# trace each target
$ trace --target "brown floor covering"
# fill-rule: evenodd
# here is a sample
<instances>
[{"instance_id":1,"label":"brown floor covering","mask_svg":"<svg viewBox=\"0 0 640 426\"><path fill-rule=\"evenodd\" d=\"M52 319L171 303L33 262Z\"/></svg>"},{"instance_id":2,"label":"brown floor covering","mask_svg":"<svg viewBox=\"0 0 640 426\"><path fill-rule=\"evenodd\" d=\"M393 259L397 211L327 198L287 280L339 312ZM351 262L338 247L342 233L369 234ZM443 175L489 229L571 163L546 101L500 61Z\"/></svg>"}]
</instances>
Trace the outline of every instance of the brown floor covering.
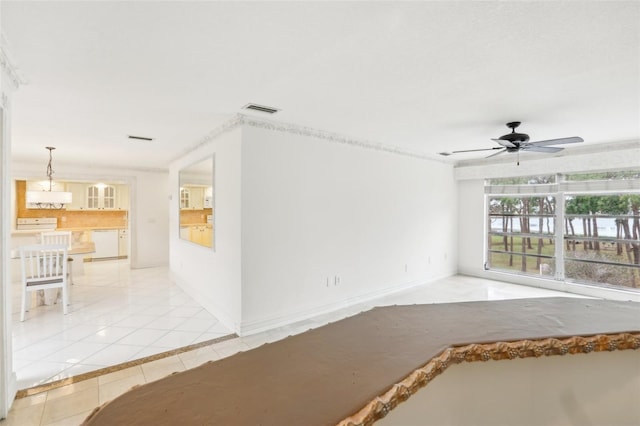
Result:
<instances>
[{"instance_id":1,"label":"brown floor covering","mask_svg":"<svg viewBox=\"0 0 640 426\"><path fill-rule=\"evenodd\" d=\"M134 425L334 425L354 413L449 347L478 343L507 342L604 334L640 332L640 303L570 298L540 298L499 301L382 307L298 335L189 370L131 390L95 411L83 424L92 426L121 424Z\"/></svg>"}]
</instances>

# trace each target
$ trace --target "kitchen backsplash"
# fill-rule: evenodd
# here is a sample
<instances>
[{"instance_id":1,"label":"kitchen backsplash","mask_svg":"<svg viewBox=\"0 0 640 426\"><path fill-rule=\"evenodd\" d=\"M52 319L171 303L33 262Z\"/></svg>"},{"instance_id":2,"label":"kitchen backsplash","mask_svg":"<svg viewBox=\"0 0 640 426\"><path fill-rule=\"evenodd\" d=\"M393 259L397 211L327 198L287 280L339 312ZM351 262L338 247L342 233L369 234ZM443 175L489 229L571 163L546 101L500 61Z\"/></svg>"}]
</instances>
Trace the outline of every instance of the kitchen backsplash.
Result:
<instances>
[{"instance_id":1,"label":"kitchen backsplash","mask_svg":"<svg viewBox=\"0 0 640 426\"><path fill-rule=\"evenodd\" d=\"M128 212L124 210L120 211L98 210L73 211L49 209L27 209L25 204L26 200L26 181L22 180L16 180L16 189L17 217L24 218L54 217L58 219L57 228L88 228L111 227L127 227Z\"/></svg>"},{"instance_id":2,"label":"kitchen backsplash","mask_svg":"<svg viewBox=\"0 0 640 426\"><path fill-rule=\"evenodd\" d=\"M212 214L212 208L203 208L205 209L193 210L184 209L180 211L180 225L191 224L202 224L207 222L207 216Z\"/></svg>"}]
</instances>

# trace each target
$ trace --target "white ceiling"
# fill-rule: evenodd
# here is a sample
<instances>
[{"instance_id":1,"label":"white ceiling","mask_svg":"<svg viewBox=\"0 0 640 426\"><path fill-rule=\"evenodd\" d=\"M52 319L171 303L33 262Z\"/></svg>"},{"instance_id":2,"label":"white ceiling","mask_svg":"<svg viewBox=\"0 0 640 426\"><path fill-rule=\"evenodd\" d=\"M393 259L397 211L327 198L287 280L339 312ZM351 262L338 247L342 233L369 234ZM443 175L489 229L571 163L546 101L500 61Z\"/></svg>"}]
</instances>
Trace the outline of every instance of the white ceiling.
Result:
<instances>
[{"instance_id":1,"label":"white ceiling","mask_svg":"<svg viewBox=\"0 0 640 426\"><path fill-rule=\"evenodd\" d=\"M333 132L445 160L440 151L494 147L490 139L508 132L504 122L522 120L521 130L537 140L578 135L585 139L585 144L612 143L640 139L640 1L617 2L313 2L56 2L2 1L1 24L11 55L25 82L14 94L12 117L14 160L47 161L45 146L56 146L56 162L143 168L167 168L167 164L250 102L281 108L271 119ZM132 142L126 138L129 134L156 138L153 142ZM448 157L448 161L485 156L481 153Z\"/></svg>"}]
</instances>

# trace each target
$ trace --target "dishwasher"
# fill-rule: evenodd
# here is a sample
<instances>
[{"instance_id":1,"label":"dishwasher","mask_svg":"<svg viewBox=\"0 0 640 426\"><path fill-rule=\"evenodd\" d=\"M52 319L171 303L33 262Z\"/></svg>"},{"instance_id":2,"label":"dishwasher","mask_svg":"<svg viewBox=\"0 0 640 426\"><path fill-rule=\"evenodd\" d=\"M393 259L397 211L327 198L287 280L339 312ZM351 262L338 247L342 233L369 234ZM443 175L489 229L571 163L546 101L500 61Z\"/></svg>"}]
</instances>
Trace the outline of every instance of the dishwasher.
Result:
<instances>
[{"instance_id":1,"label":"dishwasher","mask_svg":"<svg viewBox=\"0 0 640 426\"><path fill-rule=\"evenodd\" d=\"M95 245L95 252L92 256L93 260L101 259L118 258L119 243L118 230L92 230L92 240Z\"/></svg>"}]
</instances>

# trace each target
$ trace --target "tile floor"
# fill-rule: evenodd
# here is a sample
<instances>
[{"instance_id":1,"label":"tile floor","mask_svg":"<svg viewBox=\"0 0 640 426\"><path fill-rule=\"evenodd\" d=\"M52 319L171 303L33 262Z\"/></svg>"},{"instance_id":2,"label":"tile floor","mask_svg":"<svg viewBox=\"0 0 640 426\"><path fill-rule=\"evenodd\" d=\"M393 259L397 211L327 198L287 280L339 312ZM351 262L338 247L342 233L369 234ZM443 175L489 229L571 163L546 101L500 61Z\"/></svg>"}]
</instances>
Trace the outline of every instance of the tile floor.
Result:
<instances>
[{"instance_id":1,"label":"tile floor","mask_svg":"<svg viewBox=\"0 0 640 426\"><path fill-rule=\"evenodd\" d=\"M69 313L62 316L61 305L41 306L29 310L24 322L19 322L20 284L16 283L13 288L13 339L14 369L17 375L18 389L23 389L155 354L227 335L233 333L171 282L166 268L154 268L131 270L127 261L116 260L84 264L85 275L74 277L75 284L71 287L71 303Z\"/></svg>"},{"instance_id":2,"label":"tile floor","mask_svg":"<svg viewBox=\"0 0 640 426\"><path fill-rule=\"evenodd\" d=\"M287 326L250 336L236 338L90 379L16 400L3 425L39 426L50 425L78 425L96 407L125 392L133 386L156 380L167 375L232 355L240 351L245 351L328 323L363 311L375 306L400 304L433 303L479 300L494 300L535 297L574 296L569 294L462 276L453 276L387 297L356 305ZM181 306L198 307L167 281L167 270L163 267L141 272L118 270L121 275L130 277L122 280L122 287L130 286L140 289L147 289L155 283L165 283L159 293L172 300L174 295L180 294L181 304L171 306L171 310ZM156 292L134 291L135 296L129 296L128 301L138 308L130 310L129 305L119 306L128 314L110 323L115 327L132 328L136 321L126 322L127 317L147 316L135 309L141 309L140 297L150 297L144 304L150 312L163 311L158 306L167 306L167 302L161 297L156 297ZM87 314L88 318L99 318L105 315L118 315L103 312L95 315ZM104 345L122 344L115 341ZM207 329L200 333L215 333ZM116 325L123 320L127 325ZM190 318L199 318L195 313Z\"/></svg>"}]
</instances>

